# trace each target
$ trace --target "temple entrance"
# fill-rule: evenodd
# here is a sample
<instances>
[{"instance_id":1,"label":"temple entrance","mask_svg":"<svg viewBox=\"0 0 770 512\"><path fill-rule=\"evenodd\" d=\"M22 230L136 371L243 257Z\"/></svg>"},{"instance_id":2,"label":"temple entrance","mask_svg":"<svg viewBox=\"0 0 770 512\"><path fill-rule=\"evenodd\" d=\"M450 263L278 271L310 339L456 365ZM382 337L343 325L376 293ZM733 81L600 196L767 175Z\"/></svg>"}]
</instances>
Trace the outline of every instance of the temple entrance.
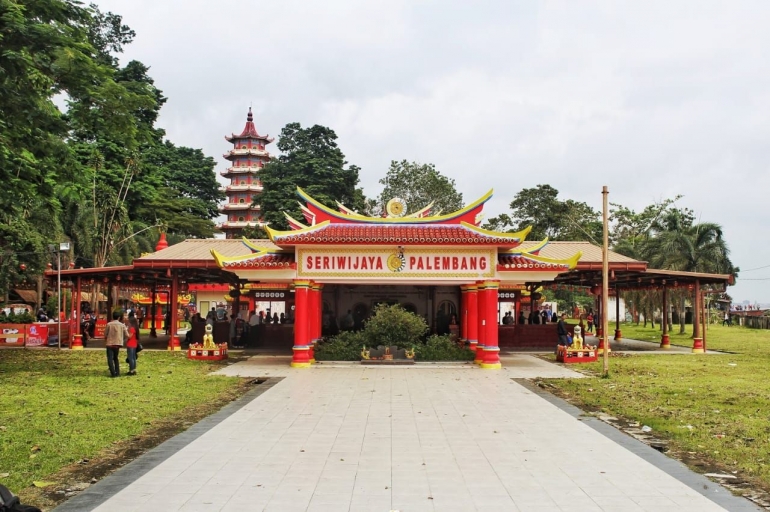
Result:
<instances>
[{"instance_id":1,"label":"temple entrance","mask_svg":"<svg viewBox=\"0 0 770 512\"><path fill-rule=\"evenodd\" d=\"M459 322L460 286L382 285L370 285L326 284L323 289L323 335L332 335L343 329L350 320L346 319L349 311L353 321L352 329L357 330L362 328L378 304L398 304L408 311L423 317L430 328L430 333L449 333L449 326L454 318L455 323Z\"/></svg>"}]
</instances>

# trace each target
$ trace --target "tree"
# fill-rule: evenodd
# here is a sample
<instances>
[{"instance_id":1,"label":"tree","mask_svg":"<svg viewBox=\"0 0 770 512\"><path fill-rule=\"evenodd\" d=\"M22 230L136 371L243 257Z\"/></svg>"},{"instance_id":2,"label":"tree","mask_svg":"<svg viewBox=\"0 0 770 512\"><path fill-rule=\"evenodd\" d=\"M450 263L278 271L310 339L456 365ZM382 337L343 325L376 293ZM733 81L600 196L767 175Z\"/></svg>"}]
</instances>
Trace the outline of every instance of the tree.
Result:
<instances>
[{"instance_id":1,"label":"tree","mask_svg":"<svg viewBox=\"0 0 770 512\"><path fill-rule=\"evenodd\" d=\"M392 161L385 177L378 182L385 186L375 203L371 205L370 215L379 216L384 212L385 206L389 200L397 197L403 199L406 203L410 213L416 211L434 203L432 210L434 214L438 212L449 213L456 211L463 207L462 193L457 192L454 179L448 178L439 173L433 164L422 164L403 160L399 162Z\"/></svg>"},{"instance_id":2,"label":"tree","mask_svg":"<svg viewBox=\"0 0 770 512\"><path fill-rule=\"evenodd\" d=\"M282 129L277 146L281 153L279 157L266 165L260 173L264 191L256 199L264 213L263 218L273 229L286 230L289 226L283 214L285 212L297 219L303 218L297 202L296 189L301 186L311 197L328 206L334 207L335 202L340 202L353 209L360 209L364 207L363 195L357 187L359 180L359 167L352 165L346 166L345 156L336 144L337 136L332 129L318 125L303 129L299 123L289 123Z\"/></svg>"},{"instance_id":3,"label":"tree","mask_svg":"<svg viewBox=\"0 0 770 512\"><path fill-rule=\"evenodd\" d=\"M737 275L739 269L733 265L729 257L729 248L724 238L721 226L715 223L695 223L695 217L691 209L669 209L661 219L654 223L650 239L646 246L646 254L650 267L693 272L718 273ZM685 293L678 295L678 310L680 321L680 333L684 332Z\"/></svg>"},{"instance_id":4,"label":"tree","mask_svg":"<svg viewBox=\"0 0 770 512\"><path fill-rule=\"evenodd\" d=\"M216 179L214 171L216 164L213 158L204 155L201 150L174 145L170 140L163 143L151 146L144 155L144 164L148 178L140 181L141 185L154 188L156 192L150 201L136 206L137 219L149 224L159 221L165 225L170 234L180 234L189 237L211 237L215 226L212 220L218 216L218 204L225 196Z\"/></svg>"},{"instance_id":5,"label":"tree","mask_svg":"<svg viewBox=\"0 0 770 512\"><path fill-rule=\"evenodd\" d=\"M602 233L602 225L600 214L585 203L572 200L561 201L558 197L558 190L547 184L533 188L523 189L518 192L509 206L512 210L511 215L503 214L488 221L483 227L490 229L518 231L532 225L532 229L529 239L545 239L570 241L587 239L601 245Z\"/></svg>"}]
</instances>

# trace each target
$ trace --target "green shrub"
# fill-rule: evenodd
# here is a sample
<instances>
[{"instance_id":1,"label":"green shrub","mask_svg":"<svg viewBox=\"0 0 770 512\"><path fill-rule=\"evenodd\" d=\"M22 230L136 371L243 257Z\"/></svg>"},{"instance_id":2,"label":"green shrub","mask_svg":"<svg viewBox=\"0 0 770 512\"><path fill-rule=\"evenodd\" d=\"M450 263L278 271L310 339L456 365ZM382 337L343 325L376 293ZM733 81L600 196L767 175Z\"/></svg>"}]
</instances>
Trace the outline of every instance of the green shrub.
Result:
<instances>
[{"instance_id":1,"label":"green shrub","mask_svg":"<svg viewBox=\"0 0 770 512\"><path fill-rule=\"evenodd\" d=\"M469 348L460 347L446 335L441 336L433 335L424 343L419 343L414 346L415 352L415 361L470 361L474 360L475 354Z\"/></svg>"},{"instance_id":2,"label":"green shrub","mask_svg":"<svg viewBox=\"0 0 770 512\"><path fill-rule=\"evenodd\" d=\"M28 312L25 311L17 314L12 312L8 314L2 321L2 323L19 324L29 324L34 322L35 318Z\"/></svg>"},{"instance_id":3,"label":"green shrub","mask_svg":"<svg viewBox=\"0 0 770 512\"><path fill-rule=\"evenodd\" d=\"M421 338L429 329L423 318L407 311L399 305L380 304L374 310L374 314L366 323L361 332L366 345L370 347L385 346L397 346L401 348L408 348L421 343Z\"/></svg>"},{"instance_id":4,"label":"green shrub","mask_svg":"<svg viewBox=\"0 0 770 512\"><path fill-rule=\"evenodd\" d=\"M318 343L315 348L315 359L318 361L357 361L361 359L360 354L365 343L361 332L344 332L332 338L325 339Z\"/></svg>"}]
</instances>

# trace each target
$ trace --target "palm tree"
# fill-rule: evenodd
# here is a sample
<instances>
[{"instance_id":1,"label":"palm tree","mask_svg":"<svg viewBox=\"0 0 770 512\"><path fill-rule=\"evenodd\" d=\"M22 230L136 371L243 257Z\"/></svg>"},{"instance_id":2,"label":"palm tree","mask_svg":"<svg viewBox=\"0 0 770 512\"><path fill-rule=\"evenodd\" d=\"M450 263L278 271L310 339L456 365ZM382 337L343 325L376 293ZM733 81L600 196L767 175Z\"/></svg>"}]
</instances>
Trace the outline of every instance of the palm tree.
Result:
<instances>
[{"instance_id":1,"label":"palm tree","mask_svg":"<svg viewBox=\"0 0 770 512\"><path fill-rule=\"evenodd\" d=\"M729 257L729 249L723 237L722 227L715 223L693 223L693 216L688 211L671 210L654 229L647 245L648 262L652 268L697 272L733 274L737 272ZM679 310L680 326L680 333L684 333L684 307L685 295L681 293Z\"/></svg>"}]
</instances>

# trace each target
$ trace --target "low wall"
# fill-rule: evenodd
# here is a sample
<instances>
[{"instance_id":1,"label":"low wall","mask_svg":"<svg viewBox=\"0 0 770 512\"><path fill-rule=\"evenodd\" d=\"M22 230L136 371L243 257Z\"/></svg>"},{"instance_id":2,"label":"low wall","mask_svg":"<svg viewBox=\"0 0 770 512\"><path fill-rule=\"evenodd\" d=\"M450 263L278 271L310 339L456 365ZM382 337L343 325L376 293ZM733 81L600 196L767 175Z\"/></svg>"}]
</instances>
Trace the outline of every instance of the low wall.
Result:
<instances>
[{"instance_id":1,"label":"low wall","mask_svg":"<svg viewBox=\"0 0 770 512\"><path fill-rule=\"evenodd\" d=\"M558 339L556 323L542 324L528 324L502 325L498 327L498 344L501 349L512 350L554 350L557 344ZM567 324L567 329L570 334L573 334L575 325L571 324Z\"/></svg>"}]
</instances>

